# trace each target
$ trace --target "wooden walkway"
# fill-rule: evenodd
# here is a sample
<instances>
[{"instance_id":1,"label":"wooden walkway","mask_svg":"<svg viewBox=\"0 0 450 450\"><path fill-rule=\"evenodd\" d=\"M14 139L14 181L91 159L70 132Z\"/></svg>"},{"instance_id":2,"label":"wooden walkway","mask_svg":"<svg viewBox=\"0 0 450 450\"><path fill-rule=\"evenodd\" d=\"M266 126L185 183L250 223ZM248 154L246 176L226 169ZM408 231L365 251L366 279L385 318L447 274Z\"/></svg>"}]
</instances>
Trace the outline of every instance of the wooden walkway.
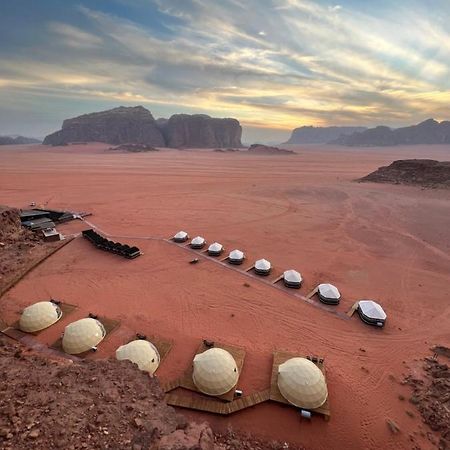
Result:
<instances>
[{"instance_id":1,"label":"wooden walkway","mask_svg":"<svg viewBox=\"0 0 450 450\"><path fill-rule=\"evenodd\" d=\"M230 402L221 402L207 397L189 394L188 395L175 392L167 393L165 399L168 405L186 408L223 415L228 415L247 408L251 407L269 400L270 393L270 389L266 389L266 390L252 394L251 395L238 398Z\"/></svg>"}]
</instances>

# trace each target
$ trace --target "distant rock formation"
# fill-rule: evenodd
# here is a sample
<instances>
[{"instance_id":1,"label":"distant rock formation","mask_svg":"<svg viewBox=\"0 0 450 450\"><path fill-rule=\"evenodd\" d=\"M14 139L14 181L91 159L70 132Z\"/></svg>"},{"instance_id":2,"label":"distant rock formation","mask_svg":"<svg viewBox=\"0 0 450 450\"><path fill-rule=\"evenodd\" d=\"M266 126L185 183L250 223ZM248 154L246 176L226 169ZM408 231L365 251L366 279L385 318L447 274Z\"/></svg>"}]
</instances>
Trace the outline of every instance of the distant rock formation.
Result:
<instances>
[{"instance_id":1,"label":"distant rock formation","mask_svg":"<svg viewBox=\"0 0 450 450\"><path fill-rule=\"evenodd\" d=\"M47 136L43 144L61 145L83 141L93 141L104 142L116 145L125 144L139 144L157 147L191 148L242 147L241 140L242 128L236 119L224 119L212 118L206 115L198 115L176 114L167 119L162 118L155 121L150 111L141 106L134 107L120 107L105 111L84 115L71 119L64 120L61 130Z\"/></svg>"},{"instance_id":2,"label":"distant rock formation","mask_svg":"<svg viewBox=\"0 0 450 450\"><path fill-rule=\"evenodd\" d=\"M380 167L377 170L362 178L358 181L363 181L383 183L404 184L417 185L425 187L433 187L450 188L450 161L439 162L439 161L424 159L411 159L407 160L398 160L387 166Z\"/></svg>"},{"instance_id":3,"label":"distant rock formation","mask_svg":"<svg viewBox=\"0 0 450 450\"><path fill-rule=\"evenodd\" d=\"M65 120L61 130L47 136L44 140L43 144L58 145L82 141L93 141L104 142L117 145L127 143L142 144L154 146L165 146L165 142L162 134L155 120L150 112L145 108L141 106L131 107L125 107L121 106L110 110L88 114Z\"/></svg>"},{"instance_id":4,"label":"distant rock formation","mask_svg":"<svg viewBox=\"0 0 450 450\"><path fill-rule=\"evenodd\" d=\"M160 150L156 148L148 145L142 144L122 144L116 147L111 147L107 150L114 151L130 152L134 153L147 152L153 152L158 151Z\"/></svg>"},{"instance_id":5,"label":"distant rock formation","mask_svg":"<svg viewBox=\"0 0 450 450\"><path fill-rule=\"evenodd\" d=\"M428 144L450 144L450 121L443 121L439 123L433 119L429 119L417 125L394 129L384 126L380 126L347 136L342 136L333 143L349 146L386 146L405 145Z\"/></svg>"},{"instance_id":6,"label":"distant rock formation","mask_svg":"<svg viewBox=\"0 0 450 450\"><path fill-rule=\"evenodd\" d=\"M217 148L213 150L216 152L228 153L231 152L239 152L240 150L233 148Z\"/></svg>"},{"instance_id":7,"label":"distant rock formation","mask_svg":"<svg viewBox=\"0 0 450 450\"><path fill-rule=\"evenodd\" d=\"M364 127L357 127L339 126L323 127L303 126L293 130L290 139L284 144L321 144L328 143L337 139L342 135L349 135L356 132L361 132L367 129Z\"/></svg>"},{"instance_id":8,"label":"distant rock formation","mask_svg":"<svg viewBox=\"0 0 450 450\"><path fill-rule=\"evenodd\" d=\"M37 144L41 143L41 141L37 139L20 136L0 136L0 145L16 145L33 144Z\"/></svg>"},{"instance_id":9,"label":"distant rock formation","mask_svg":"<svg viewBox=\"0 0 450 450\"><path fill-rule=\"evenodd\" d=\"M194 148L207 148L242 147L241 141L242 129L239 123L236 119L228 118L221 119L199 114L192 115L182 114L175 114L166 122L160 122L160 126L165 137L167 146L175 148L181 148L185 147Z\"/></svg>"},{"instance_id":10,"label":"distant rock formation","mask_svg":"<svg viewBox=\"0 0 450 450\"><path fill-rule=\"evenodd\" d=\"M295 152L290 150L282 149L276 147L268 146L261 144L253 144L247 149L248 153L262 155L290 155L295 154Z\"/></svg>"}]
</instances>

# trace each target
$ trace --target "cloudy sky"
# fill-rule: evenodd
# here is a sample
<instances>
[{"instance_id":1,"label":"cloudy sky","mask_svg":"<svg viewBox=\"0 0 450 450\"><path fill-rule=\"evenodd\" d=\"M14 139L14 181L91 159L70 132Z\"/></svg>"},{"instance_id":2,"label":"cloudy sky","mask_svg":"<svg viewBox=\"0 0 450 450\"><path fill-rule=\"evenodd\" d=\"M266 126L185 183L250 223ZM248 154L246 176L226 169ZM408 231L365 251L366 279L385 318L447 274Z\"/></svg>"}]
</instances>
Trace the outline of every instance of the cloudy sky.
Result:
<instances>
[{"instance_id":1,"label":"cloudy sky","mask_svg":"<svg viewBox=\"0 0 450 450\"><path fill-rule=\"evenodd\" d=\"M167 117L176 112L209 114L214 116L238 118L244 126L244 141L279 141L287 138L291 129L303 125L386 125L399 126L417 122L427 118L450 119L450 0L341 0L337 2L321 0L0 0L0 134L21 134L40 137L59 128L64 118L117 106L141 104L150 109L155 117Z\"/></svg>"}]
</instances>

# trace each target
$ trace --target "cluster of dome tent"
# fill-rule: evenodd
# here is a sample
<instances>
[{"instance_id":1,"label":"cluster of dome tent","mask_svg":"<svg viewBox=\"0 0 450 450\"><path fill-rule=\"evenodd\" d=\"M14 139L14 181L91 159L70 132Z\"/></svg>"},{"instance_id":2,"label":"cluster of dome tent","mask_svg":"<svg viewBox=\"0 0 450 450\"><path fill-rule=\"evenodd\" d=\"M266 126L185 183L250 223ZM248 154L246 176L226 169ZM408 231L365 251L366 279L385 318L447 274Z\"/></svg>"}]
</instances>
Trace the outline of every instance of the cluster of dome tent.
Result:
<instances>
[{"instance_id":1,"label":"cluster of dome tent","mask_svg":"<svg viewBox=\"0 0 450 450\"><path fill-rule=\"evenodd\" d=\"M62 339L62 348L66 353L76 355L89 351L96 350L98 344L103 340L106 335L106 331L104 326L101 321L91 317L78 320L67 325L65 328ZM32 333L40 331L54 324L62 317L62 313L58 303L51 301L42 301L26 307L23 311L19 321L19 329L25 332ZM118 360L128 359L136 363L141 370L147 371L153 374L159 365L160 357L157 349L152 343L146 340L137 339L119 347L116 352L116 356Z\"/></svg>"},{"instance_id":2,"label":"cluster of dome tent","mask_svg":"<svg viewBox=\"0 0 450 450\"><path fill-rule=\"evenodd\" d=\"M312 362L304 358L294 357L279 366L277 384L281 393L286 400L297 407L311 409L317 408L324 404L327 399L328 393L325 379L320 369ZM213 347L195 355L193 359L192 381L200 392L210 396L220 396L232 390L237 384L239 377L239 371L235 360L229 352L219 347ZM66 326L61 344L65 352L71 354L79 354L96 348L106 335L105 328L99 320L90 317L78 320ZM160 356L156 347L146 339L137 339L119 347L116 351L116 359L121 360L130 360L142 370L152 374L158 369L160 362ZM36 303L26 308L23 312L19 322L20 330L27 332L36 332L48 327L58 321L62 314L58 305L50 301Z\"/></svg>"},{"instance_id":3,"label":"cluster of dome tent","mask_svg":"<svg viewBox=\"0 0 450 450\"><path fill-rule=\"evenodd\" d=\"M361 300L358 304L358 312L362 320L369 324L383 327L387 316L381 306L377 303L371 300ZM337 287L329 283L320 283L317 288L317 293L321 302L328 305L338 305L340 301L341 295ZM301 273L292 269L284 271L282 278L285 286L291 288L300 289L303 279ZM272 267L270 261L263 259L258 259L254 265L254 270L256 274L266 276L270 274ZM245 253L238 249L231 250L226 259L230 264L239 265L243 263L245 259ZM207 251L208 255L215 257L220 256L224 250L224 246L218 242L214 242L208 246ZM189 246L193 249L197 250L202 249L206 246L207 242L205 238L201 236L196 236L189 242ZM175 243L186 243L189 239L188 233L184 231L178 231L172 238Z\"/></svg>"},{"instance_id":4,"label":"cluster of dome tent","mask_svg":"<svg viewBox=\"0 0 450 450\"><path fill-rule=\"evenodd\" d=\"M280 392L286 401L297 407L305 409L313 409L321 407L327 400L328 392L325 378L321 370L310 360L300 357L292 357L278 366L277 385ZM194 356L192 364L192 381L200 392L210 396L220 396L231 391L237 384L240 375L237 364L233 356L227 350L217 347L212 347ZM66 325L62 339L62 347L65 352L71 354L78 354L93 350L105 337L106 331L101 321L89 316ZM144 337L120 346L116 351L116 359L121 360L130 360L142 370L152 374L158 369L161 359L157 347ZM19 327L22 331L32 333L45 329L57 322L62 316L62 312L56 301L43 301L34 304L24 309L19 321ZM385 320L386 317L383 310L377 307L370 301L362 300L359 307L362 319L369 322ZM331 295L328 288L324 288L324 294Z\"/></svg>"}]
</instances>

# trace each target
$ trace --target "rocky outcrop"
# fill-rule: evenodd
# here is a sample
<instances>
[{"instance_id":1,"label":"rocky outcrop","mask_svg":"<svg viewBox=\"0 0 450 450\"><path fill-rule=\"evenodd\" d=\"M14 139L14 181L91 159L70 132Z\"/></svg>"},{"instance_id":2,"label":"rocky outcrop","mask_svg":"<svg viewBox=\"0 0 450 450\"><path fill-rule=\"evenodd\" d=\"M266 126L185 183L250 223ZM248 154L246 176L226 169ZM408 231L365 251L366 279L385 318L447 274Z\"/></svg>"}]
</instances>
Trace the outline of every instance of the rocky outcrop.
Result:
<instances>
[{"instance_id":1,"label":"rocky outcrop","mask_svg":"<svg viewBox=\"0 0 450 450\"><path fill-rule=\"evenodd\" d=\"M384 183L416 185L426 187L431 187L450 188L450 162L443 162L425 159L412 159L408 160L398 160L387 166L381 167L358 181L364 181Z\"/></svg>"},{"instance_id":2,"label":"rocky outcrop","mask_svg":"<svg viewBox=\"0 0 450 450\"><path fill-rule=\"evenodd\" d=\"M410 404L415 405L421 415L423 420L431 429L439 434L439 442L436 442L432 435L428 433L428 438L431 442L433 448L444 449L450 449L450 411L448 406L450 399L450 368L447 361L439 361L430 357L424 358L422 374L417 369L403 380L403 384L408 384L413 389L412 394L409 400Z\"/></svg>"},{"instance_id":3,"label":"rocky outcrop","mask_svg":"<svg viewBox=\"0 0 450 450\"><path fill-rule=\"evenodd\" d=\"M328 143L337 139L343 135L349 135L356 132L361 132L367 129L364 127L353 127L339 126L323 127L303 126L293 130L290 139L284 144L321 144Z\"/></svg>"},{"instance_id":4,"label":"rocky outcrop","mask_svg":"<svg viewBox=\"0 0 450 450\"><path fill-rule=\"evenodd\" d=\"M242 129L239 123L236 119L228 118L221 119L217 118L212 118L207 115L199 115L175 114L164 124L162 124L163 133L166 139L167 146L175 148L207 148L242 147L241 141Z\"/></svg>"},{"instance_id":5,"label":"rocky outcrop","mask_svg":"<svg viewBox=\"0 0 450 450\"><path fill-rule=\"evenodd\" d=\"M151 377L129 361L119 361L114 358L99 360L64 359L58 352L42 347L31 350L19 343L8 339L0 334L0 371L2 378L0 385L0 448L28 450L37 449L107 449L160 450L242 450L269 449L280 450L288 447L281 443L266 442L247 436L230 432L224 435L215 435L207 423L198 424L191 422L167 405L157 377ZM300 449L295 446L288 446L293 450Z\"/></svg>"},{"instance_id":6,"label":"rocky outcrop","mask_svg":"<svg viewBox=\"0 0 450 450\"><path fill-rule=\"evenodd\" d=\"M41 141L37 139L24 137L25 136L0 136L0 145L14 145L33 144L37 144L41 143Z\"/></svg>"},{"instance_id":7,"label":"rocky outcrop","mask_svg":"<svg viewBox=\"0 0 450 450\"><path fill-rule=\"evenodd\" d=\"M111 147L107 150L113 151L126 152L138 153L145 152L153 152L158 151L160 150L156 148L148 145L142 144L122 144L116 147Z\"/></svg>"},{"instance_id":8,"label":"rocky outcrop","mask_svg":"<svg viewBox=\"0 0 450 450\"><path fill-rule=\"evenodd\" d=\"M163 136L152 115L147 109L141 106L131 107L121 107L110 110L88 114L65 120L61 130L47 136L44 140L44 144L59 145L76 142L84 142L93 141L104 142L117 145L130 143L137 144L143 144L158 147L165 146L165 142Z\"/></svg>"},{"instance_id":9,"label":"rocky outcrop","mask_svg":"<svg viewBox=\"0 0 450 450\"><path fill-rule=\"evenodd\" d=\"M384 126L380 126L347 136L342 136L333 143L349 146L386 146L405 145L428 144L450 144L450 121L443 121L439 123L433 119L429 119L417 125L394 129Z\"/></svg>"},{"instance_id":10,"label":"rocky outcrop","mask_svg":"<svg viewBox=\"0 0 450 450\"><path fill-rule=\"evenodd\" d=\"M64 120L61 130L47 136L43 144L58 145L64 145L70 143L96 141L118 145L123 144L139 144L157 147L190 148L241 147L241 140L242 128L237 120L229 118L224 119L212 118L206 115L198 115L176 114L167 119L162 118L155 120L150 112L142 106L135 107L120 107L105 111L84 115L71 119Z\"/></svg>"},{"instance_id":11,"label":"rocky outcrop","mask_svg":"<svg viewBox=\"0 0 450 450\"><path fill-rule=\"evenodd\" d=\"M253 144L248 148L247 152L251 154L264 155L290 155L295 154L295 152L291 150L281 149L277 147L268 146L261 144Z\"/></svg>"}]
</instances>

